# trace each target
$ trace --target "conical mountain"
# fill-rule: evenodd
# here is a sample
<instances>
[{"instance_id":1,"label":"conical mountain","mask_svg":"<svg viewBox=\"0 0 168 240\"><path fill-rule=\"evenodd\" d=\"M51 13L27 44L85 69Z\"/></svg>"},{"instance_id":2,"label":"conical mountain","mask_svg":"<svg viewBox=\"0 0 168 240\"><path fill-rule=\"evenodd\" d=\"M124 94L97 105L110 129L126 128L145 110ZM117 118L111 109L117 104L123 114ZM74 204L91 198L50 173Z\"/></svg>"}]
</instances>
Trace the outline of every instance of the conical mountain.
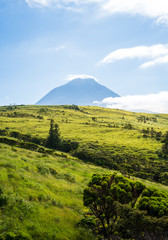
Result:
<instances>
[{"instance_id":1,"label":"conical mountain","mask_svg":"<svg viewBox=\"0 0 168 240\"><path fill-rule=\"evenodd\" d=\"M93 78L76 78L66 84L56 88L51 91L36 103L36 104L41 105L72 105L72 104L84 106L89 105L94 105L93 101L100 101L108 97L119 97L119 95L114 92L106 87L100 84Z\"/></svg>"}]
</instances>

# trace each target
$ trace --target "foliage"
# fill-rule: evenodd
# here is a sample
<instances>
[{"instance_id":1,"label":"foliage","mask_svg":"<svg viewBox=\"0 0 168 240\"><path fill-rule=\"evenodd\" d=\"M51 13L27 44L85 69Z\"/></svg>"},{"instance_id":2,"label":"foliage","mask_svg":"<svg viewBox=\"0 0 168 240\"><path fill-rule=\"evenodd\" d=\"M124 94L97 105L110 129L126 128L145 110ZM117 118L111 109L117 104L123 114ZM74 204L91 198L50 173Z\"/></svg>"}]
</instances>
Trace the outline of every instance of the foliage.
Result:
<instances>
[{"instance_id":1,"label":"foliage","mask_svg":"<svg viewBox=\"0 0 168 240\"><path fill-rule=\"evenodd\" d=\"M79 143L76 141L74 141L62 139L61 142L59 149L60 150L64 152L69 152L74 150L78 148L79 147Z\"/></svg>"},{"instance_id":2,"label":"foliage","mask_svg":"<svg viewBox=\"0 0 168 240\"><path fill-rule=\"evenodd\" d=\"M58 149L60 145L61 140L60 136L60 132L58 124L55 124L53 119L51 119L50 124L49 136L48 137L46 143L46 147L48 147L54 149Z\"/></svg>"},{"instance_id":3,"label":"foliage","mask_svg":"<svg viewBox=\"0 0 168 240\"><path fill-rule=\"evenodd\" d=\"M158 190L154 188L148 188L143 192L142 197L139 203L139 208L142 210L146 210L148 214L149 215L158 217L162 217L166 215L168 215L168 194L165 193Z\"/></svg>"},{"instance_id":4,"label":"foliage","mask_svg":"<svg viewBox=\"0 0 168 240\"><path fill-rule=\"evenodd\" d=\"M146 214L146 212L138 209L131 209L129 206L123 205L120 210L120 218L118 222L116 230L116 234L122 238L120 239L126 239L147 240L156 240L160 239L167 240L168 236L168 217L166 216L160 218L152 217Z\"/></svg>"},{"instance_id":5,"label":"foliage","mask_svg":"<svg viewBox=\"0 0 168 240\"><path fill-rule=\"evenodd\" d=\"M163 142L164 144L162 146L162 153L164 157L164 158L168 158L168 131L167 131L164 137Z\"/></svg>"},{"instance_id":6,"label":"foliage","mask_svg":"<svg viewBox=\"0 0 168 240\"><path fill-rule=\"evenodd\" d=\"M106 149L104 145L102 146L95 144L90 143L82 146L79 146L73 153L73 155L81 159L86 162L92 163L99 166L106 167L112 169L121 171L123 174L127 174L128 176L133 175L144 179L148 179L159 182L163 182L164 184L168 184L168 182L165 174L168 172L168 167L166 163L167 162L159 161L152 161L153 157L151 157L151 162L147 160L145 156L142 155L142 153L134 153L125 147L112 147L114 148L107 150L109 151L104 150Z\"/></svg>"},{"instance_id":7,"label":"foliage","mask_svg":"<svg viewBox=\"0 0 168 240\"><path fill-rule=\"evenodd\" d=\"M3 237L1 238L4 240L6 235L11 233L17 236L28 234L33 240L44 240L48 239L61 240L77 240L94 239L90 231L87 232L83 229L75 227L81 218L83 211L82 196L83 190L87 183L93 173L107 172L108 170L85 164L77 159L69 155L59 151L53 151L53 155L39 152L27 150L23 148L10 146L9 145L0 143L0 199L3 199L3 206L0 207L0 233Z\"/></svg>"},{"instance_id":8,"label":"foliage","mask_svg":"<svg viewBox=\"0 0 168 240\"><path fill-rule=\"evenodd\" d=\"M0 208L2 208L7 205L8 200L7 199L7 198L3 192L2 188L0 188Z\"/></svg>"},{"instance_id":9,"label":"foliage","mask_svg":"<svg viewBox=\"0 0 168 240\"><path fill-rule=\"evenodd\" d=\"M80 110L79 106L73 104L71 105L63 105L63 108L67 109L71 109L80 111Z\"/></svg>"},{"instance_id":10,"label":"foliage","mask_svg":"<svg viewBox=\"0 0 168 240\"><path fill-rule=\"evenodd\" d=\"M31 240L32 239L29 234L23 233L25 232L20 232L17 234L16 234L12 232L8 232L5 237L5 240Z\"/></svg>"},{"instance_id":11,"label":"foliage","mask_svg":"<svg viewBox=\"0 0 168 240\"><path fill-rule=\"evenodd\" d=\"M50 124L49 136L48 137L46 141L46 147L53 149L57 149L66 152L71 152L69 151L77 149L79 145L78 142L74 141L66 140L62 139L60 135L60 132L58 124L55 124L53 119L51 119Z\"/></svg>"},{"instance_id":12,"label":"foliage","mask_svg":"<svg viewBox=\"0 0 168 240\"><path fill-rule=\"evenodd\" d=\"M138 182L131 181L121 176L114 174L110 175L104 175L102 176L98 175L94 175L89 183L88 188L85 188L83 197L84 205L85 206L89 207L90 211L90 216L92 216L94 223L94 231L97 235L104 236L105 239L109 239L114 233L116 229L118 219L120 215L118 210L121 204L128 204L130 203L132 207L134 207L138 198L141 194L145 187L142 183Z\"/></svg>"},{"instance_id":13,"label":"foliage","mask_svg":"<svg viewBox=\"0 0 168 240\"><path fill-rule=\"evenodd\" d=\"M168 235L167 226L168 228L168 194L153 188L147 188L141 183L127 179L120 175L113 174L111 175L93 175L92 178L87 187L84 191L83 198L84 205L90 209L82 220L81 225L86 228L90 228L95 235L102 237L105 239L115 239L115 236L130 239L130 238L141 239L147 239L146 235L150 240L150 236L163 238ZM140 195L141 197L139 202Z\"/></svg>"},{"instance_id":14,"label":"foliage","mask_svg":"<svg viewBox=\"0 0 168 240\"><path fill-rule=\"evenodd\" d=\"M137 117L138 122L142 122L147 123L145 122L149 121L157 122L157 117L155 116L150 117L142 115L141 115Z\"/></svg>"},{"instance_id":15,"label":"foliage","mask_svg":"<svg viewBox=\"0 0 168 240\"><path fill-rule=\"evenodd\" d=\"M149 127L146 129L142 129L143 136L144 138L149 137L154 138L159 141L160 139L161 141L163 137L163 133L160 131L153 130L155 129L153 127L149 128Z\"/></svg>"},{"instance_id":16,"label":"foliage","mask_svg":"<svg viewBox=\"0 0 168 240\"><path fill-rule=\"evenodd\" d=\"M76 225L80 220L84 210L82 203L82 196L83 190L87 185L92 174L102 173L113 174L109 168L118 170L128 176L132 175L141 177L147 179L168 184L168 164L167 157L162 154L158 154L159 150L164 146L165 142L166 131L168 131L168 115L164 114L143 114L147 117L157 117L157 121L146 121L146 123L136 120L140 113L134 113L117 110L107 109L96 107L84 107L80 106L79 110L72 107L60 106L14 106L10 107L0 107L0 121L1 125L0 136L0 158L0 183L2 187L2 192L1 197L5 198L6 202L0 209L0 233L3 240L8 233L14 233L17 237L20 233L27 234L34 240L43 240L47 239L64 240L94 239L90 229L86 230ZM139 197L136 204L133 200L126 205L117 201L115 207L118 215L117 224L114 223L115 229L113 235L113 239L125 238L138 240L141 239L166 239L167 235L167 216L158 217L148 215L146 210L138 210L140 199ZM61 144L58 150L49 149L44 147L47 138L49 134L50 118L59 125ZM88 220L92 228L96 229L95 220L92 216L87 214L88 218L84 218L85 226ZM161 185L157 185L153 182L148 182L141 179L145 183L167 191L168 187ZM141 130L149 128L151 133L147 137L143 137L144 133ZM123 127L129 122L133 127L131 130ZM162 136L157 139L155 132L162 132ZM85 161L83 162L76 158L77 154ZM94 166L93 164L103 166L103 168ZM138 221L140 228L137 228ZM134 235L137 231L138 236ZM92 163L91 165L83 163ZM70 151L71 154L65 153Z\"/></svg>"},{"instance_id":17,"label":"foliage","mask_svg":"<svg viewBox=\"0 0 168 240\"><path fill-rule=\"evenodd\" d=\"M129 129L129 130L133 129L133 127L131 123L125 123L124 127L125 129Z\"/></svg>"}]
</instances>

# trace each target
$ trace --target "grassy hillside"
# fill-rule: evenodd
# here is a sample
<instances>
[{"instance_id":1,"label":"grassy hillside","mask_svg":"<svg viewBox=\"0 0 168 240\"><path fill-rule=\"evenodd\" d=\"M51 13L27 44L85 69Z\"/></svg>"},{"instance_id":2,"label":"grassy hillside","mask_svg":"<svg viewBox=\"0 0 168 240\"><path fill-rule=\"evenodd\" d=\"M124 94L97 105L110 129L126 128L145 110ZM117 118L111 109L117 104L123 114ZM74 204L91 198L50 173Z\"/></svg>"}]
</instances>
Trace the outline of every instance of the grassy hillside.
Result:
<instances>
[{"instance_id":1,"label":"grassy hillside","mask_svg":"<svg viewBox=\"0 0 168 240\"><path fill-rule=\"evenodd\" d=\"M0 228L0 233L4 233L13 232L17 233L22 232L28 233L34 239L59 239L89 239L86 234L75 227L75 226L80 219L84 210L82 203L82 193L93 173L105 173L107 170L85 164L78 160L76 160L66 154L62 157L61 153L57 152L55 156L48 155L9 146L4 144L0 144L0 187L7 199L7 204L0 211L0 219L1 223Z\"/></svg>"},{"instance_id":2,"label":"grassy hillside","mask_svg":"<svg viewBox=\"0 0 168 240\"><path fill-rule=\"evenodd\" d=\"M132 175L146 179L163 183L168 185L168 160L159 154L163 144L162 142L164 134L168 131L168 114L145 114L128 112L120 110L115 110L96 107L86 107L66 106L14 106L12 107L0 107L0 117L1 129L7 129L9 131L17 131L24 134L29 134L32 136L46 138L48 134L50 125L50 119L53 118L54 120L60 127L61 135L64 139L69 139L80 143L79 148L72 153L74 155L85 161L118 170L126 174Z\"/></svg>"},{"instance_id":3,"label":"grassy hillside","mask_svg":"<svg viewBox=\"0 0 168 240\"><path fill-rule=\"evenodd\" d=\"M3 196L8 201L3 207L1 203L0 206L0 219L1 223L0 228L0 234L12 236L12 234L23 236L19 239L29 239L28 237L24 238L26 233L33 239L38 239L42 240L49 239L62 240L71 239L73 240L92 239L91 233L78 228L76 225L80 220L84 212L83 201L83 190L87 185L93 174L98 173L102 174L111 172L110 170L86 164L79 160L74 158L67 154L59 152L55 152L54 155L49 155L14 147L9 146L5 144L0 144L0 188L3 192ZM163 185L153 183L143 180L144 183L148 186L153 186L165 191L168 192L168 187ZM2 202L2 195L0 195L0 203Z\"/></svg>"},{"instance_id":4,"label":"grassy hillside","mask_svg":"<svg viewBox=\"0 0 168 240\"><path fill-rule=\"evenodd\" d=\"M124 166L129 166L127 156L135 156L130 161L137 164L147 166L153 169L153 165L157 171L160 166L165 170L167 167L167 160L157 156L157 150L161 149L163 143L155 137L147 136L143 137L141 130L151 126L157 131L161 131L164 135L168 129L168 115L160 115L142 114L149 118L145 123L137 120L141 114L93 107L82 107L78 108L63 106L44 107L38 106L13 106L11 107L0 107L0 114L1 142L4 138L7 144L0 143L0 233L8 239L40 239L71 240L94 239L89 231L85 231L77 227L77 224L80 220L85 210L83 206L83 190L87 185L93 173L110 173L114 171L107 168L103 168L85 163L72 155L79 155L84 152L88 154L88 161L101 165L99 159L104 157L104 161L115 163L120 169L124 171ZM61 132L63 138L77 141L80 143L79 148L72 153L64 153L59 151L49 150L38 145L24 144L23 140L6 135L7 136L1 136L16 131L24 135L28 134L39 139L48 137L51 117L59 124ZM164 185L154 183L143 179L142 182L149 186L153 186L168 192L168 187ZM112 161L117 154L121 164L117 164L117 160ZM33 151L24 149L25 147L34 149ZM18 238L13 238L15 234ZM123 163L123 154L125 154Z\"/></svg>"}]
</instances>

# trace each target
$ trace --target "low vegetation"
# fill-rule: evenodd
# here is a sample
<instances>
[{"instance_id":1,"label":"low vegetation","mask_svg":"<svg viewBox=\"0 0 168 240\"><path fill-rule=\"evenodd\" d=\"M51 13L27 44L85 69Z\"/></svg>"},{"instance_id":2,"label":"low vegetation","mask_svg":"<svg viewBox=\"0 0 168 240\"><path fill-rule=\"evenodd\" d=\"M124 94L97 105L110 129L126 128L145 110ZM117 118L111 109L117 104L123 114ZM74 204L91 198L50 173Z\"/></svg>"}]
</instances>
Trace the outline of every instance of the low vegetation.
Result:
<instances>
[{"instance_id":1,"label":"low vegetation","mask_svg":"<svg viewBox=\"0 0 168 240\"><path fill-rule=\"evenodd\" d=\"M81 107L74 105L70 106L12 106L0 107L0 235L0 239L34 239L75 240L90 239L129 239L166 239L167 235L168 197L168 142L168 115L154 114L143 114L93 107ZM102 211L95 215L93 206ZM112 174L116 170L119 174ZM88 223L92 227L88 229ZM120 172L126 176L121 176ZM83 197L85 208L83 205Z\"/></svg>"},{"instance_id":2,"label":"low vegetation","mask_svg":"<svg viewBox=\"0 0 168 240\"><path fill-rule=\"evenodd\" d=\"M127 176L132 175L142 178L147 179L165 184L168 184L167 173L168 173L167 148L166 132L168 132L168 115L164 114L143 114L127 112L119 110L114 110L95 107L81 107L74 105L64 106L9 106L0 108L0 120L1 124L0 135L4 135L6 130L8 136L16 138L25 142L31 142L43 146L45 146L49 131L51 118L58 125L62 142L60 150L67 152L71 152L71 154L85 161L101 166L120 171ZM0 139L1 142L5 139Z\"/></svg>"},{"instance_id":3,"label":"low vegetation","mask_svg":"<svg viewBox=\"0 0 168 240\"><path fill-rule=\"evenodd\" d=\"M76 227L82 217L84 210L82 200L83 194L83 190L86 186L93 173L105 173L107 170L97 167L91 165L87 165L80 161L62 152L54 151L52 155L24 149L0 143L0 227L1 239L36 239L40 240L53 239L57 240L76 239L92 239L92 234L86 232L82 228Z\"/></svg>"},{"instance_id":4,"label":"low vegetation","mask_svg":"<svg viewBox=\"0 0 168 240\"><path fill-rule=\"evenodd\" d=\"M140 182L130 180L116 174L106 175L102 175L94 174L86 189L85 187L83 200L85 206L89 208L89 211L85 213L85 217L81 221L80 225L87 229L91 229L94 235L99 239L119 239L123 238L132 239L168 239L168 194L160 191L154 188L146 188L146 186Z\"/></svg>"}]
</instances>

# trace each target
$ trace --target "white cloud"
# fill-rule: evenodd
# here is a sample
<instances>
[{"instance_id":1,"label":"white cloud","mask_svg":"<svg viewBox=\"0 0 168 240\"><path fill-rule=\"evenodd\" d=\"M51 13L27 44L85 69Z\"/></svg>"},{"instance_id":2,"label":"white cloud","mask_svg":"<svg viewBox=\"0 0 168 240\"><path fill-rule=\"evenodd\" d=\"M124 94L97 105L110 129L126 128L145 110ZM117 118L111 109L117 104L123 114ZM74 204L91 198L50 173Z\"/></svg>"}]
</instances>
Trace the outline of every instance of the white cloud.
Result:
<instances>
[{"instance_id":1,"label":"white cloud","mask_svg":"<svg viewBox=\"0 0 168 240\"><path fill-rule=\"evenodd\" d=\"M96 0L90 0L92 1L86 0L81 1L83 0L25 0L31 8L32 7L51 7L55 6L59 8L67 8L67 10L74 10L75 8L79 8L83 5L84 5L95 2L97 3L100 1Z\"/></svg>"},{"instance_id":2,"label":"white cloud","mask_svg":"<svg viewBox=\"0 0 168 240\"><path fill-rule=\"evenodd\" d=\"M79 7L86 5L95 4L96 8L100 12L98 13L104 15L113 14L120 14L139 15L144 16L155 19L157 23L168 23L168 1L166 0L152 0L154 1L148 0L25 0L31 7L38 6L51 6L68 7L73 5L73 6L78 8Z\"/></svg>"},{"instance_id":3,"label":"white cloud","mask_svg":"<svg viewBox=\"0 0 168 240\"><path fill-rule=\"evenodd\" d=\"M49 5L51 1L49 0L25 0L28 4L30 7L36 7L45 6L49 6Z\"/></svg>"},{"instance_id":4,"label":"white cloud","mask_svg":"<svg viewBox=\"0 0 168 240\"><path fill-rule=\"evenodd\" d=\"M109 0L104 3L103 6L103 10L109 13L110 14L120 13L124 13L134 15L138 14L144 16L157 19L161 17L165 19L167 19L168 17L168 1L166 0L152 0L154 1L148 0L126 0L128 1L122 0Z\"/></svg>"},{"instance_id":5,"label":"white cloud","mask_svg":"<svg viewBox=\"0 0 168 240\"><path fill-rule=\"evenodd\" d=\"M47 49L47 51L52 52L59 52L61 50L65 49L66 47L65 43L64 45L61 45L57 47L52 47Z\"/></svg>"},{"instance_id":6,"label":"white cloud","mask_svg":"<svg viewBox=\"0 0 168 240\"><path fill-rule=\"evenodd\" d=\"M168 44L162 45L164 44L156 44L158 45L146 46L139 46L131 48L125 48L114 51L109 54L103 59L99 62L99 64L103 64L110 63L121 60L128 59L132 59L137 58L141 60L144 59L151 59L151 61L148 61L140 65L140 68L143 69L159 64L163 64L168 63Z\"/></svg>"},{"instance_id":7,"label":"white cloud","mask_svg":"<svg viewBox=\"0 0 168 240\"><path fill-rule=\"evenodd\" d=\"M80 75L75 74L77 75L73 74L69 74L66 78L67 81L70 81L78 78L82 79L86 79L91 78L98 82L96 78L94 76L82 74L81 75L79 74Z\"/></svg>"},{"instance_id":8,"label":"white cloud","mask_svg":"<svg viewBox=\"0 0 168 240\"><path fill-rule=\"evenodd\" d=\"M110 63L119 60L127 59L140 58L140 59L145 58L154 58L162 56L168 54L168 44L165 45L159 44L155 45L149 46L140 46L129 48L117 49L119 50L114 51L107 55L104 59L99 62L102 63Z\"/></svg>"},{"instance_id":9,"label":"white cloud","mask_svg":"<svg viewBox=\"0 0 168 240\"><path fill-rule=\"evenodd\" d=\"M141 69L145 69L159 64L168 64L168 55L158 58L155 59L151 61L149 61L141 65L140 66Z\"/></svg>"},{"instance_id":10,"label":"white cloud","mask_svg":"<svg viewBox=\"0 0 168 240\"><path fill-rule=\"evenodd\" d=\"M164 113L168 113L168 91L164 91L166 92L161 92L157 94L139 95L130 95L121 97L113 98L106 98L100 102L95 102L97 105L109 108L117 109L121 109L129 111L147 112Z\"/></svg>"}]
</instances>

